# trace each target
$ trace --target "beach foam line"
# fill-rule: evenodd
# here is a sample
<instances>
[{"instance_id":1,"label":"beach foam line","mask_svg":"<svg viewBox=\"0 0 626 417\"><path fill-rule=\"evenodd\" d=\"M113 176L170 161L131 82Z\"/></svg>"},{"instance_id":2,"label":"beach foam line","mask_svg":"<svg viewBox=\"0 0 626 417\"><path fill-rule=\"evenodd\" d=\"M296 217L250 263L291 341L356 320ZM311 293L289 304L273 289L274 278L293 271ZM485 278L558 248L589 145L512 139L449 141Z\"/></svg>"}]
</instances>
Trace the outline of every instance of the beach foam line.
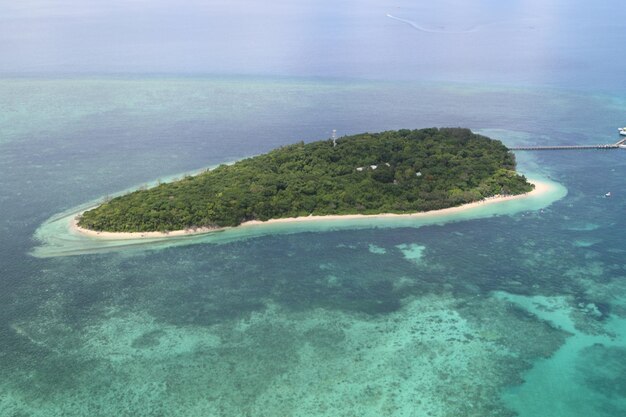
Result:
<instances>
[{"instance_id":1,"label":"beach foam line","mask_svg":"<svg viewBox=\"0 0 626 417\"><path fill-rule=\"evenodd\" d=\"M69 210L53 217L40 226L33 237L42 244L33 249L32 255L38 257L63 256L136 249L142 250L200 243L221 243L273 234L287 234L307 232L319 232L373 228L421 227L426 225L468 220L489 217L496 215L511 215L522 212L542 209L567 195L567 190L562 185L544 178L532 178L528 180L535 185L535 189L529 193L513 196L498 196L460 206L425 212L403 214L345 215L309 216L246 222L236 227L172 231L167 233L159 232L129 233L107 232L98 232L81 228L76 225L76 217L88 208L84 205L78 210Z\"/></svg>"}]
</instances>

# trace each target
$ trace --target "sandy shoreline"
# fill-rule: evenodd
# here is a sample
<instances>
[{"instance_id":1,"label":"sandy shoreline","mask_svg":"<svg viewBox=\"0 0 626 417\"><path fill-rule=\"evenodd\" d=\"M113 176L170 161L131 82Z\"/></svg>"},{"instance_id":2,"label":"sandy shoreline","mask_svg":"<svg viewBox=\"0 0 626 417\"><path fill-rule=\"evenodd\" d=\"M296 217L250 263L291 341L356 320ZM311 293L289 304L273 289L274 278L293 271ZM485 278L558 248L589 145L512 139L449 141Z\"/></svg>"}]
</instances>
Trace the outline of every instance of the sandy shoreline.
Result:
<instances>
[{"instance_id":1,"label":"sandy shoreline","mask_svg":"<svg viewBox=\"0 0 626 417\"><path fill-rule=\"evenodd\" d=\"M78 218L81 213L72 218L69 227L70 231L82 235L101 239L112 240L135 239L148 239L174 237L203 234L225 230L227 228L198 228L172 231L168 232L113 232L97 231L83 228L78 225Z\"/></svg>"},{"instance_id":2,"label":"sandy shoreline","mask_svg":"<svg viewBox=\"0 0 626 417\"><path fill-rule=\"evenodd\" d=\"M461 212L477 207L542 195L550 190L550 184L534 180L529 182L535 185L535 189L528 193L512 196L495 196L483 200L454 207L431 211L403 214L396 214L390 213L366 215L361 214L309 216L274 219L266 221L249 221L235 227L242 227L276 223L283 223L306 222L324 220L337 220L398 217L405 218L432 217ZM69 225L70 231L76 234L106 240L149 239L174 237L189 236L219 232L229 228L201 228L171 231L166 233L162 232L100 232L79 227L77 223L79 214L73 217Z\"/></svg>"}]
</instances>

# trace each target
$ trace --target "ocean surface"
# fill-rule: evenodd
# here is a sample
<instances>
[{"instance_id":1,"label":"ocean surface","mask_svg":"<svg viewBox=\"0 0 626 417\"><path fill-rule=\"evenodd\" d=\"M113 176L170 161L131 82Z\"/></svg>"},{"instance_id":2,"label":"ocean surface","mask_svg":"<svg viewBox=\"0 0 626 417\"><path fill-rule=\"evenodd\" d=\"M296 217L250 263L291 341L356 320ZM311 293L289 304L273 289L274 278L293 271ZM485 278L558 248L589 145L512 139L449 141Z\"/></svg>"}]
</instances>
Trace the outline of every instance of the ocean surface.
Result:
<instances>
[{"instance_id":1,"label":"ocean surface","mask_svg":"<svg viewBox=\"0 0 626 417\"><path fill-rule=\"evenodd\" d=\"M288 143L329 138L333 128L341 135L387 129L462 126L503 141L506 145L611 143L618 141L617 128L626 124L626 58L619 48L626 40L623 5L613 0L591 7L582 2L477 2L472 8L454 0L430 6L371 1L360 4L289 4L278 14L241 1L239 12L220 2L224 20L215 27L200 19L200 1L171 14L146 6L142 30L130 31L130 23L119 19L115 36L124 53L104 48L85 59L88 42L102 47L104 41L93 33L111 17L123 14L117 1L104 13L97 7L73 11L94 25L80 27L73 14L53 13L40 5L29 19L18 6L1 5L5 21L31 29L28 35L0 24L0 379L0 417L111 416L429 416L614 417L626 415L626 151L516 152L520 171L556 184L557 191L542 202L424 224L410 221L340 222L241 231L221 239L157 242L92 250L70 242L72 251L58 251L42 238L53 219L85 204L133 188L263 152ZM171 54L155 64L155 51L144 43L156 21L166 27L195 14L165 51L189 51L189 62ZM255 54L219 45L211 34L222 29ZM55 34L45 56L35 53L44 26ZM95 36L60 36L60 26ZM204 56L196 53L205 37L213 39ZM194 70L202 75L185 74L179 64Z\"/></svg>"}]
</instances>

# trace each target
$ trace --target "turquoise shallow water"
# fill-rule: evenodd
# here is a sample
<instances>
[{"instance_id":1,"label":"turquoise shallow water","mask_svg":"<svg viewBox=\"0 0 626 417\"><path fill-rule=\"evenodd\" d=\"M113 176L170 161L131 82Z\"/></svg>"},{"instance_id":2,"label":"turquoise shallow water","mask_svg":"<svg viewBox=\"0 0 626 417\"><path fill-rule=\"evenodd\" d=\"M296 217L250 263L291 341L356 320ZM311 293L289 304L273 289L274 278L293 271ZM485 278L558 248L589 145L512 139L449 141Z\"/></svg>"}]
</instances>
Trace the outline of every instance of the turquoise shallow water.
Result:
<instances>
[{"instance_id":1,"label":"turquoise shallow water","mask_svg":"<svg viewBox=\"0 0 626 417\"><path fill-rule=\"evenodd\" d=\"M624 260L623 179L626 166L623 151L518 154L521 169L560 185L551 199L490 213L423 224L399 221L260 227L215 239L199 238L190 245L168 243L90 251L76 256L35 257L43 244L35 237L38 228L54 215L137 185L251 155L297 140L326 138L334 128L341 134L406 127L465 125L510 144L616 141L615 125L623 117L623 97L558 90L479 85L233 78L100 79L0 80L0 104L13 122L3 124L0 145L0 416L160 416L222 415L365 416L617 416L625 413L626 288Z\"/></svg>"}]
</instances>

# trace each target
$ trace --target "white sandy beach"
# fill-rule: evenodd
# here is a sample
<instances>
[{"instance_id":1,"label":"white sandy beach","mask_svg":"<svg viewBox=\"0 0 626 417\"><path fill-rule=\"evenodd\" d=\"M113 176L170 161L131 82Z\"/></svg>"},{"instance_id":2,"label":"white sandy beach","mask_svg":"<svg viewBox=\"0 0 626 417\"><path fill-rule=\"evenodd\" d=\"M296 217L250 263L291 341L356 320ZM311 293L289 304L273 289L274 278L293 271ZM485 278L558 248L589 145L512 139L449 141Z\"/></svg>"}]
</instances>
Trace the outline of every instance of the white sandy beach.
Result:
<instances>
[{"instance_id":1,"label":"white sandy beach","mask_svg":"<svg viewBox=\"0 0 626 417\"><path fill-rule=\"evenodd\" d=\"M97 231L83 228L78 225L79 214L72 218L70 225L70 231L82 235L100 239L111 240L138 239L149 239L173 237L178 237L182 236L204 234L224 230L227 228L197 228L164 232L113 232Z\"/></svg>"},{"instance_id":2,"label":"white sandy beach","mask_svg":"<svg viewBox=\"0 0 626 417\"><path fill-rule=\"evenodd\" d=\"M532 180L530 182L536 186L531 192L512 196L494 196L483 200L445 209L405 214L398 214L388 213L368 215L359 214L341 215L304 216L300 217L273 219L266 221L249 221L236 227L242 227L276 223L284 223L307 222L323 220L335 220L398 217L410 218L427 217L435 217L460 212L487 205L497 204L506 201L523 199L542 195L550 191L551 187L547 182ZM151 239L188 236L222 231L228 228L203 228L179 230L167 232L101 232L78 227L79 214L72 218L69 227L71 232L77 234L104 240Z\"/></svg>"}]
</instances>

